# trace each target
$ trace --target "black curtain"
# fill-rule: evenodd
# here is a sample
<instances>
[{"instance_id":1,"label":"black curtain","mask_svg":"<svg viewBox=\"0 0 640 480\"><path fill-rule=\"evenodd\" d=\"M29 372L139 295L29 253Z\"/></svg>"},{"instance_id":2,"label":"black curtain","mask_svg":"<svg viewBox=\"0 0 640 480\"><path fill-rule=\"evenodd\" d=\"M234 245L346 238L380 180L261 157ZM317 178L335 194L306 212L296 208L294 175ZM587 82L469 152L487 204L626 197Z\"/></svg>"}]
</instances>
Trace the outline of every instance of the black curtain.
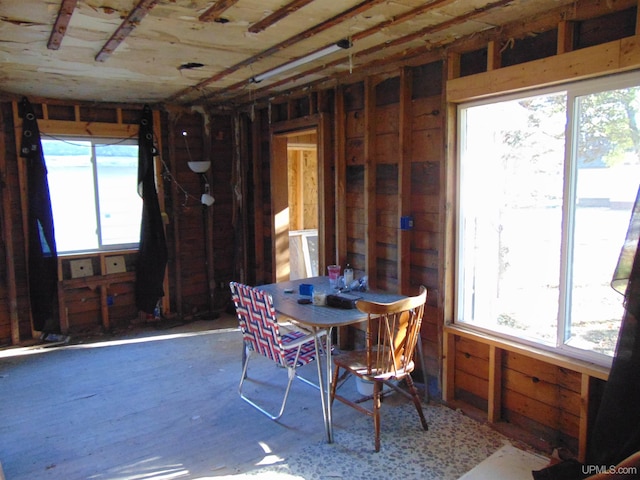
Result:
<instances>
[{"instance_id":1,"label":"black curtain","mask_svg":"<svg viewBox=\"0 0 640 480\"><path fill-rule=\"evenodd\" d=\"M158 302L164 295L163 284L167 259L167 251L165 235L155 182L154 156L159 154L154 144L153 125L153 118L151 109L146 104L143 109L139 133L138 191L143 200L143 207L139 248L136 270L136 283L135 287L136 305L139 310L149 314L153 313Z\"/></svg>"},{"instance_id":2,"label":"black curtain","mask_svg":"<svg viewBox=\"0 0 640 480\"><path fill-rule=\"evenodd\" d=\"M640 318L640 252L638 248L638 242L640 238L640 189L635 203L625 241L613 279L612 286L625 296L624 304L625 309L612 366L597 415L594 427L590 433L587 463L594 465L614 465L634 453L640 450L640 330L637 323Z\"/></svg>"},{"instance_id":3,"label":"black curtain","mask_svg":"<svg viewBox=\"0 0 640 480\"><path fill-rule=\"evenodd\" d=\"M54 231L54 226L46 168L36 116L32 106L26 97L21 102L23 123L20 156L26 158L28 205L28 268L29 290L33 327L36 331L51 332L59 332L59 322L54 315L55 298L57 290L57 252Z\"/></svg>"}]
</instances>

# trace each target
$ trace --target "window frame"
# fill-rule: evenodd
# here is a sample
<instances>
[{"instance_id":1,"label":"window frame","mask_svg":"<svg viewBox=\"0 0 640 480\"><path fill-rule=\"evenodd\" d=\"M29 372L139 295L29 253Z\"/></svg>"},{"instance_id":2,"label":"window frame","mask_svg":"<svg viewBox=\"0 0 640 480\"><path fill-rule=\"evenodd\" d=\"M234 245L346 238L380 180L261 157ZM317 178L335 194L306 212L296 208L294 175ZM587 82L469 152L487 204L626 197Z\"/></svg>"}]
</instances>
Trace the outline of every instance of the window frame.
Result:
<instances>
[{"instance_id":1,"label":"window frame","mask_svg":"<svg viewBox=\"0 0 640 480\"><path fill-rule=\"evenodd\" d=\"M58 256L65 256L89 253L97 253L123 251L137 251L139 247L139 241L135 242L112 244L103 244L102 233L101 209L98 184L99 184L98 165L96 151L96 145L134 145L139 148L137 135L130 135L125 137L104 135L81 135L74 133L55 134L49 133L41 133L41 140L49 140L65 142L90 142L91 157L90 160L92 170L91 174L93 183L94 195L93 194L94 206L94 210L97 231L96 238L98 244L98 248L88 248L72 250L66 250L62 252L58 252ZM47 158L43 151L43 155L46 166ZM54 218L54 229L55 227L55 216Z\"/></svg>"},{"instance_id":2,"label":"window frame","mask_svg":"<svg viewBox=\"0 0 640 480\"><path fill-rule=\"evenodd\" d=\"M576 156L577 146L577 128L579 116L576 99L581 96L611 90L640 86L637 72L624 72L589 79L569 81L548 87L533 87L521 91L492 95L478 99L456 102L456 145L455 164L457 173L455 198L456 202L455 241L455 269L453 315L453 324L459 327L573 358L609 367L613 358L602 353L582 349L566 344L569 325L568 312L571 306L570 297L570 281L573 250L572 246L574 231L577 166ZM562 212L563 220L559 234L561 241L559 300L557 324L555 335L555 345L551 345L462 320L465 298L462 293L465 286L463 249L464 245L464 202L466 193L462 189L465 173L462 167L462 155L466 134L464 127L466 108L492 104L534 96L555 93L565 91L567 96L564 153L564 170Z\"/></svg>"}]
</instances>

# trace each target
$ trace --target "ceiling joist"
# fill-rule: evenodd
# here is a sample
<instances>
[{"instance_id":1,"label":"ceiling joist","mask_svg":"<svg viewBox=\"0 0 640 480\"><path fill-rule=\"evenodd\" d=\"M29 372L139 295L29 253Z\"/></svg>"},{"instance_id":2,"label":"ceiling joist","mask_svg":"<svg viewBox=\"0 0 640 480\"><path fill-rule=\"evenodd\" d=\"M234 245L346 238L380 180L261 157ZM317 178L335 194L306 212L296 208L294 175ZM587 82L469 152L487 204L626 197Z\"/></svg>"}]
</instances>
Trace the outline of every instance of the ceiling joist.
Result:
<instances>
[{"instance_id":1,"label":"ceiling joist","mask_svg":"<svg viewBox=\"0 0 640 480\"><path fill-rule=\"evenodd\" d=\"M287 16L295 12L306 5L314 1L315 0L295 0L270 14L262 20L249 27L248 31L252 33L258 33L262 31L276 23Z\"/></svg>"},{"instance_id":2,"label":"ceiling joist","mask_svg":"<svg viewBox=\"0 0 640 480\"><path fill-rule=\"evenodd\" d=\"M63 0L57 17L52 30L49 40L46 47L51 50L58 50L65 35L72 15L76 7L77 0Z\"/></svg>"},{"instance_id":3,"label":"ceiling joist","mask_svg":"<svg viewBox=\"0 0 640 480\"><path fill-rule=\"evenodd\" d=\"M186 95L197 91L233 73L242 68L250 65L297 43L324 31L360 14L365 11L387 0L366 0L351 8L294 36L287 39L253 56L249 57L243 61L224 70L214 76L202 81L196 85L187 88L171 96L167 101L174 101Z\"/></svg>"},{"instance_id":4,"label":"ceiling joist","mask_svg":"<svg viewBox=\"0 0 640 480\"><path fill-rule=\"evenodd\" d=\"M202 22L209 22L218 20L225 11L234 5L239 1L237 0L218 0L215 4L200 15L199 20Z\"/></svg>"},{"instance_id":5,"label":"ceiling joist","mask_svg":"<svg viewBox=\"0 0 640 480\"><path fill-rule=\"evenodd\" d=\"M513 2L513 0L499 0L480 8L476 8L460 16L424 28L412 34L403 36L389 42L383 46L372 47L353 54L353 58L362 58L368 55L378 54L383 50L400 45L442 30L452 26L461 24L472 19L476 19L491 10L499 8ZM275 82L264 88L251 91L249 95L237 96L232 100L237 104L248 103L251 97L260 96L261 92L266 92L275 87L281 86L307 76L315 74L325 68L341 64L346 60L341 58L290 77ZM376 32L381 28L388 26L388 22L383 22L377 26L361 32L359 38L363 38ZM424 12L425 6L414 9L401 17L403 21L415 17L418 11ZM214 95L204 98L209 101L225 102L224 95ZM247 82L240 82L225 89L225 94L244 86ZM452 2L456 0L437 0L429 5L433 7ZM405 50L400 56L405 59L415 53ZM391 62L392 58L378 60L384 63ZM376 62L371 62L367 64L372 66ZM433 45L434 49L442 45Z\"/></svg>"},{"instance_id":6,"label":"ceiling joist","mask_svg":"<svg viewBox=\"0 0 640 480\"><path fill-rule=\"evenodd\" d=\"M111 55L124 40L138 25L141 21L158 2L158 0L141 0L138 4L130 13L95 57L95 61L103 62Z\"/></svg>"}]
</instances>

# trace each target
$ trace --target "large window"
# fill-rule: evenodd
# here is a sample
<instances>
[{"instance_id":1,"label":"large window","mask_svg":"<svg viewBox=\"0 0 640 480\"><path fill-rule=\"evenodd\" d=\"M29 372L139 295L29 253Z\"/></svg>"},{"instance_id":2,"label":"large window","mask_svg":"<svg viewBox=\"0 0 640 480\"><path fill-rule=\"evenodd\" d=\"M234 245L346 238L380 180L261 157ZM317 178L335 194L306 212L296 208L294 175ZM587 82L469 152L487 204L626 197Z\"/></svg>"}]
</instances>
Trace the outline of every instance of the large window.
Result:
<instances>
[{"instance_id":1,"label":"large window","mask_svg":"<svg viewBox=\"0 0 640 480\"><path fill-rule=\"evenodd\" d=\"M138 149L137 142L132 140L72 138L41 139L47 168L58 253L62 253L135 247L139 243L142 202L137 192L137 177Z\"/></svg>"},{"instance_id":2,"label":"large window","mask_svg":"<svg viewBox=\"0 0 640 480\"><path fill-rule=\"evenodd\" d=\"M611 288L610 284L624 240L640 181L640 82L637 74L577 83L553 90L537 91L523 96L459 105L459 175L458 297L456 322L570 353L575 356L606 363L614 351L623 310L622 296Z\"/></svg>"}]
</instances>

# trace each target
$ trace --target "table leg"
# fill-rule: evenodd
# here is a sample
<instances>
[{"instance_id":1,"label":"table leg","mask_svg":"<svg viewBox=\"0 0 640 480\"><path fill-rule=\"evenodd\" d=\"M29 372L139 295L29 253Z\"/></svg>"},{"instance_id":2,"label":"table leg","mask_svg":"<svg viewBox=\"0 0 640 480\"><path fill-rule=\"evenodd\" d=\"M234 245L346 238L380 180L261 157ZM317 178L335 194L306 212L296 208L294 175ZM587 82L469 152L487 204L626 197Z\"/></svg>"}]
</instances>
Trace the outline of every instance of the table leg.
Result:
<instances>
[{"instance_id":1,"label":"table leg","mask_svg":"<svg viewBox=\"0 0 640 480\"><path fill-rule=\"evenodd\" d=\"M317 335L314 338L314 343L316 354L316 361L318 373L318 379L320 390L321 401L326 434L328 443L333 443L332 418L332 409L330 399L331 375L331 339L332 329L329 327L326 337L326 347L325 351L326 363L326 381L324 376L321 361L320 351L318 342L320 341ZM314 333L321 329L314 327Z\"/></svg>"},{"instance_id":2,"label":"table leg","mask_svg":"<svg viewBox=\"0 0 640 480\"><path fill-rule=\"evenodd\" d=\"M330 396L332 380L332 335L333 327L329 327L327 332L326 341L326 396L327 408L326 406L327 416L327 435L328 443L333 443L333 433L332 410L332 405Z\"/></svg>"}]
</instances>

